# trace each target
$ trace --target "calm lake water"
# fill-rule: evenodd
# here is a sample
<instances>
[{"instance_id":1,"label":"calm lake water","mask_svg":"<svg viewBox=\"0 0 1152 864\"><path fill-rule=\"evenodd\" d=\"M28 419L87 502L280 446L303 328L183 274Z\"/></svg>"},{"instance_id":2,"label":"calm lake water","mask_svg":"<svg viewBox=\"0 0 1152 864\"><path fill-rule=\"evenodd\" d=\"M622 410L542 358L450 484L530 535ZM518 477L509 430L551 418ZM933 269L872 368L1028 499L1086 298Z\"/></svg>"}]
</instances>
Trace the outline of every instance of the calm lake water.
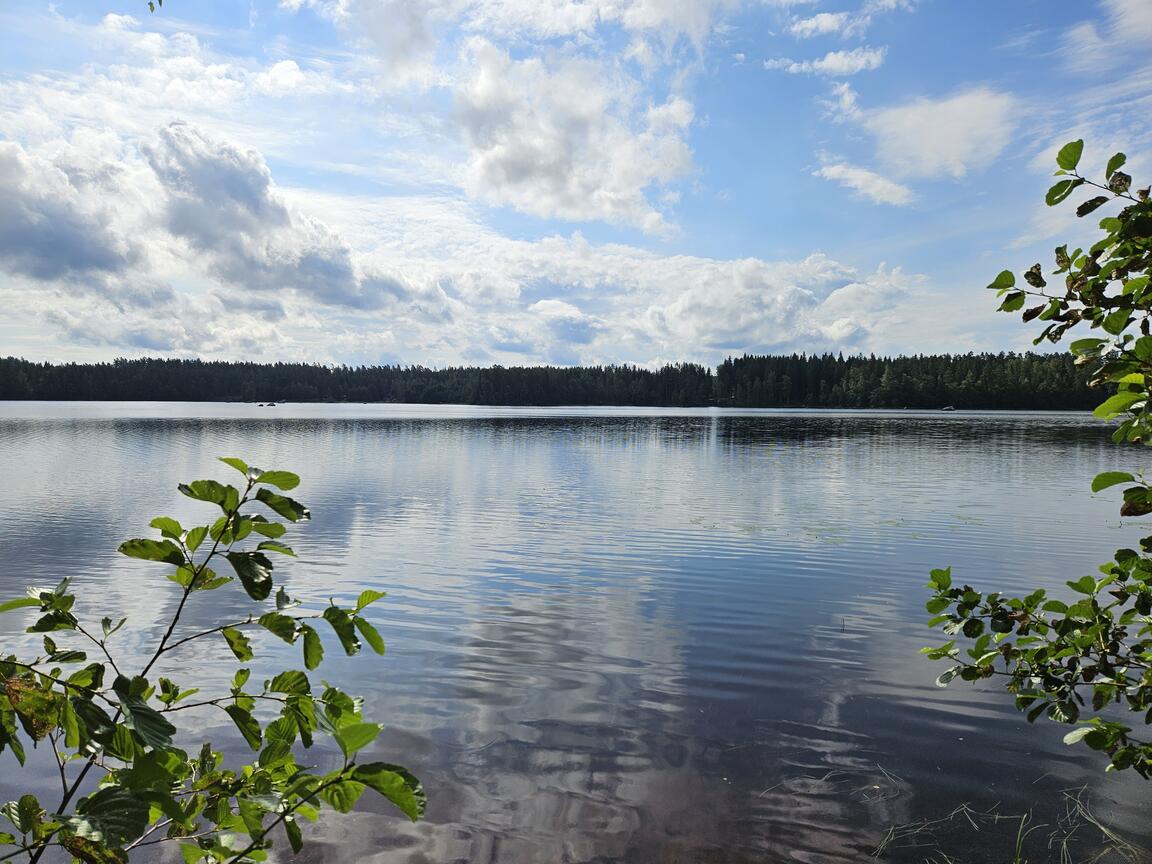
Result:
<instances>
[{"instance_id":1,"label":"calm lake water","mask_svg":"<svg viewBox=\"0 0 1152 864\"><path fill-rule=\"evenodd\" d=\"M423 406L231 405L152 403L0 403L0 598L71 575L94 616L124 614L138 630L118 646L128 655L156 637L176 598L161 569L118 556L115 547L157 515L207 519L210 510L177 494L177 482L231 473L218 454L298 472L314 519L286 536L301 556L283 569L291 593L315 605L377 586L390 595L373 609L389 654L326 663L321 672L367 697L369 715L389 724L370 756L406 764L422 777L431 798L427 819L412 827L369 799L363 812L323 819L303 859L330 862L866 862L895 825L942 820L888 845L883 860L1010 861L1019 821L947 819L961 803L1007 816L1033 812L1032 861L1059 860L1056 841L1070 793L1082 796L1099 818L1142 846L1152 847L1148 786L1135 777L1106 775L1095 753L1062 745L1063 726L1027 723L990 684L933 686L944 666L921 658L919 647L944 640L924 627L927 570L951 564L957 579L1009 591L1063 587L1142 535L1116 517L1118 494L1089 495L1088 484L1098 470L1144 467L1141 453L1112 447L1105 427L1082 415L582 409L529 410ZM234 665L222 642L190 651L169 674L206 687L229 676ZM188 626L209 626L249 605L231 585L193 609ZM3 754L0 795L10 799L24 780ZM5 651L23 642L17 613L0 618ZM224 714L196 721L216 740L233 737ZM1079 861L1091 855L1100 832L1081 829L1072 847ZM266 641L261 671L299 660Z\"/></svg>"}]
</instances>

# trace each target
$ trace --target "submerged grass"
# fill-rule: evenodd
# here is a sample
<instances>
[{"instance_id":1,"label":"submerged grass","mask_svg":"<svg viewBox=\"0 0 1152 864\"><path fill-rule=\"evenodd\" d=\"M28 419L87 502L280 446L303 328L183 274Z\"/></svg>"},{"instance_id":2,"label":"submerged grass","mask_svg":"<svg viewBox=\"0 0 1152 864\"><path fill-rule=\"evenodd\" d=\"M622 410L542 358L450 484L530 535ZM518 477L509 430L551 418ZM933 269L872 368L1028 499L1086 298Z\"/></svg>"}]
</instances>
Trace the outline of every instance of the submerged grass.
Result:
<instances>
[{"instance_id":1,"label":"submerged grass","mask_svg":"<svg viewBox=\"0 0 1152 864\"><path fill-rule=\"evenodd\" d=\"M1091 808L1086 787L1063 791L1063 809L1052 822L1037 822L1031 811L1018 814L1002 814L996 807L986 810L977 810L963 803L945 816L891 827L871 855L878 860L900 850L915 850L925 864L963 864L964 860L955 853L957 835L970 832L994 831L999 828L1014 828L1010 860L998 856L997 861L1009 860L1013 864L1036 864L1054 861L1065 864L1145 864L1152 861L1152 856L1147 850L1128 841L1103 822ZM1036 850L1043 840L1043 858L1028 858L1028 850Z\"/></svg>"}]
</instances>

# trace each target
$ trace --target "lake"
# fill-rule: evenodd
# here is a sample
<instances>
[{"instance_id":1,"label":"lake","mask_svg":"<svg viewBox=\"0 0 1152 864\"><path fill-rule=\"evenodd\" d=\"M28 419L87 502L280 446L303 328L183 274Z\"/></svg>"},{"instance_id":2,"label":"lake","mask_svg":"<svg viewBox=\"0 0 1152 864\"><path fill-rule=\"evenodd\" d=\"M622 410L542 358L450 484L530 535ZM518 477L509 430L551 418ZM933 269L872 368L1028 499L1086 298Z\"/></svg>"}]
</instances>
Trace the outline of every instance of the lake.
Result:
<instances>
[{"instance_id":1,"label":"lake","mask_svg":"<svg viewBox=\"0 0 1152 864\"><path fill-rule=\"evenodd\" d=\"M157 636L177 596L161 569L116 554L121 539L152 534L146 523L156 514L207 521L210 508L179 496L175 484L204 476L231 481L219 455L298 472L313 519L285 536L301 556L280 568L292 594L316 605L376 586L390 595L372 609L389 654L328 661L318 672L367 697L366 714L389 725L369 757L404 763L422 778L430 796L427 819L411 826L369 799L361 812L322 819L303 860L427 864L435 862L865 862L883 844L884 860L1010 860L1021 819L964 816L957 808L1017 817L1031 810L1033 860L1056 860L1073 795L1126 838L1152 848L1146 781L1105 773L1098 755L1060 741L1067 729L1045 721L1030 727L993 684L933 686L946 665L925 660L917 649L945 640L925 627L928 570L950 564L957 580L1008 591L1063 587L1141 536L1138 524L1118 520L1118 491L1091 496L1088 483L1099 470L1144 468L1143 453L1111 446L1107 428L1087 415L606 409L508 409L453 406L118 403L0 403L0 600L72 575L94 616L124 614L140 631L117 646L129 655ZM228 678L234 665L223 644L198 643L169 674L205 686ZM191 610L190 625L209 626L251 604L231 585ZM26 641L20 612L0 617L6 651ZM263 670L299 662L295 653L262 641ZM0 797L15 798L25 781L4 753ZM224 716L206 714L197 727L216 741L235 737ZM1070 842L1077 855L1093 855L1100 832L1083 824ZM41 774L32 785L52 792L52 778Z\"/></svg>"}]
</instances>

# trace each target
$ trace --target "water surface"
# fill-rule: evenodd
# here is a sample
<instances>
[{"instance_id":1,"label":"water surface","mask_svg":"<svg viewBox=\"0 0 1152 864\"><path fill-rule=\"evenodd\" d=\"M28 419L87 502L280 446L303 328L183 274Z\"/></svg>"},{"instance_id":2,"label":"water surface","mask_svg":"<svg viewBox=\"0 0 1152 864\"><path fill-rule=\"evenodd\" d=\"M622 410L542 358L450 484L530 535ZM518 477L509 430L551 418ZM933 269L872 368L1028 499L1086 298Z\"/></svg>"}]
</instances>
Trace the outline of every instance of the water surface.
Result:
<instances>
[{"instance_id":1,"label":"water surface","mask_svg":"<svg viewBox=\"0 0 1152 864\"><path fill-rule=\"evenodd\" d=\"M1112 447L1105 428L1085 415L616 409L502 409L453 406L231 405L152 403L0 403L0 596L72 575L98 614L125 614L141 629L120 644L129 654L157 636L176 599L160 570L116 555L115 545L163 513L190 522L208 511L175 493L178 481L229 474L218 454L299 472L313 520L288 536L301 555L285 570L290 592L315 605L375 586L390 592L374 615L390 646L386 659L335 660L322 671L368 697L369 712L389 725L370 757L405 763L423 778L431 799L427 819L410 827L379 807L322 822L304 858L332 862L866 862L892 826L945 817L961 803L1056 825L1068 789L1084 788L1099 817L1150 847L1146 787L1137 779L1105 775L1095 754L1060 743L1065 727L1027 724L991 685L932 686L941 669L916 652L937 637L924 627L927 570L950 563L958 579L1007 591L1062 587L1141 535L1116 517L1117 495L1089 495L1091 476L1110 468L1142 468L1141 453ZM886 860L920 861L937 847L957 861L1001 861L1009 856L1017 822L974 831L952 820L914 838L928 847L887 849ZM231 673L223 646L200 644L169 672L209 683ZM190 628L248 608L242 591L229 587L191 611ZM22 640L19 615L0 618L6 648ZM218 716L197 720L217 740L232 735ZM20 775L3 771L0 795L13 798ZM1031 836L1044 858L1053 826ZM268 643L269 669L290 659Z\"/></svg>"}]
</instances>

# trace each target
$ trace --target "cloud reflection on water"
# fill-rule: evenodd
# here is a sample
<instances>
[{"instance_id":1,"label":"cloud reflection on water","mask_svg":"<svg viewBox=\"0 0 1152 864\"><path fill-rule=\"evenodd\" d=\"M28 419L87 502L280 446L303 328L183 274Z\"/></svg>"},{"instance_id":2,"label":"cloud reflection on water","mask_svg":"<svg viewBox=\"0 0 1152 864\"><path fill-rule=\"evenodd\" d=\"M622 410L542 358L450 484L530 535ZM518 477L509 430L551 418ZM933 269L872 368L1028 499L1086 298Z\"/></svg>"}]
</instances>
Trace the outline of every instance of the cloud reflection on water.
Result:
<instances>
[{"instance_id":1,"label":"cloud reflection on water","mask_svg":"<svg viewBox=\"0 0 1152 864\"><path fill-rule=\"evenodd\" d=\"M391 649L384 661L334 659L324 675L347 681L390 726L373 756L409 764L432 794L428 820L410 827L380 812L324 820L313 860L383 862L864 861L889 825L942 815L963 799L1013 809L1056 805L1063 786L1091 783L1121 825L1135 824L1138 796L1126 781L1106 783L1094 759L1060 745L1058 727L1029 727L989 689L933 689L934 669L915 652L930 638L921 621L926 569L950 562L971 581L1016 588L1086 573L1132 530L1113 530L1112 505L1084 494L1089 476L1120 459L1094 423L1065 415L1039 418L695 412L676 417L510 413L502 416L395 416L387 406L360 409L375 416L316 416L316 406L302 406L299 417L229 417L232 406L195 406L204 417L128 418L111 405L72 409L87 417L0 420L0 471L12 489L0 513L0 585L7 596L70 571L110 609L159 627L174 599L156 570L116 557L115 544L163 512L183 519L203 511L173 495L175 482L227 471L213 457L228 454L299 471L316 519L293 534L301 559L286 566L289 590L314 606L372 585L390 591L375 613ZM188 627L203 627L248 608L241 592L225 590L191 609ZM216 646L198 645L170 669L206 682L227 677ZM256 675L289 656L269 643L270 657ZM219 736L220 717L197 718Z\"/></svg>"}]
</instances>

